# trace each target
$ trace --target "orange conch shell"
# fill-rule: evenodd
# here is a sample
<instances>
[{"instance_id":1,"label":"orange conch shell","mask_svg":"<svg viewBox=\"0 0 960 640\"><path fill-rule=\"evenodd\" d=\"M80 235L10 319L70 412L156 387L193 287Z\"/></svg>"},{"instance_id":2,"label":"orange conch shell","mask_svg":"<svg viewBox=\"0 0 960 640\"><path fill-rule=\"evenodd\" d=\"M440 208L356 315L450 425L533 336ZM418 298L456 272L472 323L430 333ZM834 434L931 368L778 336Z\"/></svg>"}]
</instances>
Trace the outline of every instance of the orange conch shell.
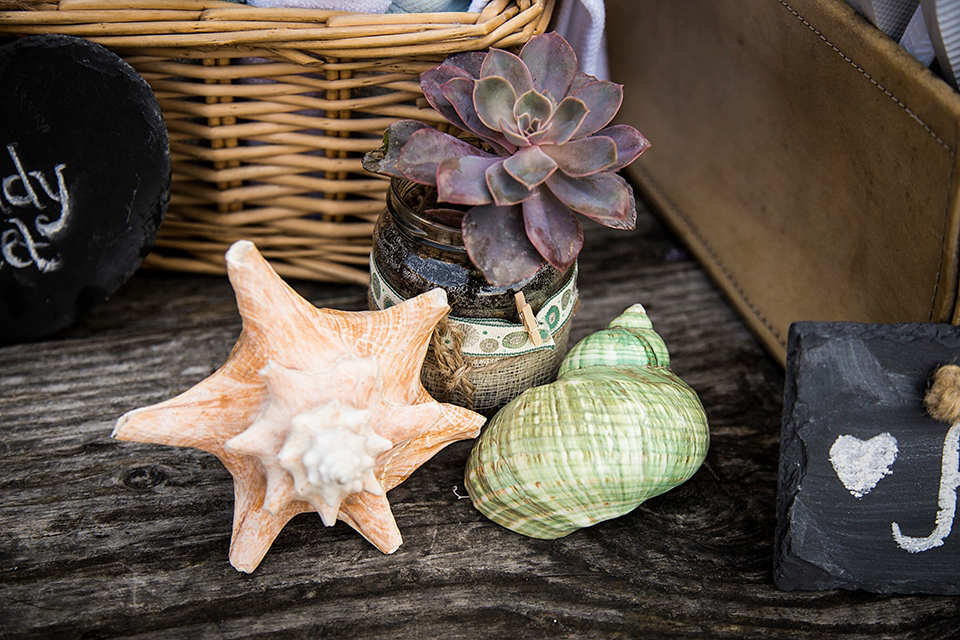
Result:
<instances>
[{"instance_id":1,"label":"orange conch shell","mask_svg":"<svg viewBox=\"0 0 960 640\"><path fill-rule=\"evenodd\" d=\"M384 311L348 312L314 307L283 282L249 241L240 241L227 252L227 267L243 321L243 330L226 363L212 375L173 399L123 415L112 434L116 439L193 447L217 455L234 478L235 502L230 561L240 571L253 572L285 524L296 514L316 510L326 525L342 519L383 552L392 554L403 542L385 494L440 450L454 441L476 437L484 420L479 414L432 399L420 382L420 370L433 329L448 311L445 292L438 288Z\"/></svg>"}]
</instances>

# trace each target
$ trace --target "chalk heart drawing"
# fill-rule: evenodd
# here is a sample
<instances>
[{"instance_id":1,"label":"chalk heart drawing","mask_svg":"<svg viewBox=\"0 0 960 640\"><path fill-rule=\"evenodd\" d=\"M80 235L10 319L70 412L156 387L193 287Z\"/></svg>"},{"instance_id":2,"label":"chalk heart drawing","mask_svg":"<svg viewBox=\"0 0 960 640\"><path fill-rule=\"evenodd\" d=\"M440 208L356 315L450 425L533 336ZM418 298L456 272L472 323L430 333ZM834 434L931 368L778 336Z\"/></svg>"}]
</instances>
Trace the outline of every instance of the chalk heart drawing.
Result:
<instances>
[{"instance_id":1,"label":"chalk heart drawing","mask_svg":"<svg viewBox=\"0 0 960 640\"><path fill-rule=\"evenodd\" d=\"M898 454L897 440L890 433L883 433L865 441L850 435L839 435L829 451L830 461L838 477L848 491L854 496L859 499L871 492L883 477L892 473L891 468Z\"/></svg>"}]
</instances>

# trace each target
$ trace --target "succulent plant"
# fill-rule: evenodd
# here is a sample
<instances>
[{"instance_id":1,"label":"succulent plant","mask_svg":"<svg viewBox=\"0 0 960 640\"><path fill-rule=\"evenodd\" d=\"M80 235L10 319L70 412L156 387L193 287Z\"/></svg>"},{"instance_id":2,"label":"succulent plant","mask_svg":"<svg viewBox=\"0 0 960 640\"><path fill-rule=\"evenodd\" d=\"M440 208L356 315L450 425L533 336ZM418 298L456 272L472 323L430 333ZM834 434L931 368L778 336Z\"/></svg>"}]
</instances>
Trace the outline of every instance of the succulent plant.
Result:
<instances>
[{"instance_id":1,"label":"succulent plant","mask_svg":"<svg viewBox=\"0 0 960 640\"><path fill-rule=\"evenodd\" d=\"M635 160L650 144L634 127L621 124L608 126L621 105L622 86L579 72L575 52L561 36L551 33L532 37L517 55L501 49L456 54L420 76L420 85L429 104L453 125L480 140L476 145L413 120L402 120L387 127L381 149L367 154L363 164L367 170L436 187L438 202L463 206L462 233L469 257L491 284L509 286L532 276L545 262L562 271L572 266L583 244L583 232L576 212L609 227L627 229L635 227L636 207L631 187L615 172Z\"/></svg>"}]
</instances>

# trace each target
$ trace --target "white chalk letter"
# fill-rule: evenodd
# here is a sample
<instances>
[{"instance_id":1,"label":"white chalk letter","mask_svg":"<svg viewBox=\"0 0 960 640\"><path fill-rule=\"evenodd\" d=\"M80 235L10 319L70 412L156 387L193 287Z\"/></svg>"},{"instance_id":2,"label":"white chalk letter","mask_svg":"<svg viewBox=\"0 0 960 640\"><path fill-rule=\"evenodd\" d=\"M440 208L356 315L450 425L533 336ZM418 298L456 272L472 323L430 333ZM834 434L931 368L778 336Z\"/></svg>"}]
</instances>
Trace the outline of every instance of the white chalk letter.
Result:
<instances>
[{"instance_id":1,"label":"white chalk letter","mask_svg":"<svg viewBox=\"0 0 960 640\"><path fill-rule=\"evenodd\" d=\"M938 511L934 530L929 536L921 538L903 535L898 524L892 523L893 536L899 546L912 553L922 552L942 545L951 532L956 510L957 489L960 484L960 422L949 429L944 441L942 453L941 476L939 490Z\"/></svg>"},{"instance_id":2,"label":"white chalk letter","mask_svg":"<svg viewBox=\"0 0 960 640\"><path fill-rule=\"evenodd\" d=\"M60 204L60 216L55 220L51 221L45 214L37 216L34 225L38 232L44 237L51 238L65 227L71 213L70 201L63 175L64 164L59 164L54 168L57 179L57 193L55 194L40 171L31 171L30 175L36 178L47 195L53 200Z\"/></svg>"},{"instance_id":3,"label":"white chalk letter","mask_svg":"<svg viewBox=\"0 0 960 640\"><path fill-rule=\"evenodd\" d=\"M45 207L39 200L31 184L28 176L21 163L16 151L17 143L9 143L7 147L8 152L17 170L17 174L8 176L2 180L2 184L3 192L7 200L14 206L26 206L31 204L38 209L44 209ZM19 180L23 186L26 196L20 196L12 193L12 186L15 180Z\"/></svg>"}]
</instances>

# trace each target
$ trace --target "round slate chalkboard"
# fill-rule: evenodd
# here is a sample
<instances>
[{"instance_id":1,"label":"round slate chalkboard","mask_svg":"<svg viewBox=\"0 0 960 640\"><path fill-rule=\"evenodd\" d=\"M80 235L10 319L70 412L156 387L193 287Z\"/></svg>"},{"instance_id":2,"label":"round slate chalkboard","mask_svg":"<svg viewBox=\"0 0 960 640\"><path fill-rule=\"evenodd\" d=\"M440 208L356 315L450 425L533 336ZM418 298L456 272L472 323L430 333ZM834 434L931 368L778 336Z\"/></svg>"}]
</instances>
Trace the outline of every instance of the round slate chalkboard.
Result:
<instances>
[{"instance_id":1,"label":"round slate chalkboard","mask_svg":"<svg viewBox=\"0 0 960 640\"><path fill-rule=\"evenodd\" d=\"M160 109L148 84L123 60L100 46L78 38L55 35L26 37L0 48L0 344L27 341L49 335L66 326L117 289L132 275L152 246L169 197L171 174L168 138Z\"/></svg>"}]
</instances>

